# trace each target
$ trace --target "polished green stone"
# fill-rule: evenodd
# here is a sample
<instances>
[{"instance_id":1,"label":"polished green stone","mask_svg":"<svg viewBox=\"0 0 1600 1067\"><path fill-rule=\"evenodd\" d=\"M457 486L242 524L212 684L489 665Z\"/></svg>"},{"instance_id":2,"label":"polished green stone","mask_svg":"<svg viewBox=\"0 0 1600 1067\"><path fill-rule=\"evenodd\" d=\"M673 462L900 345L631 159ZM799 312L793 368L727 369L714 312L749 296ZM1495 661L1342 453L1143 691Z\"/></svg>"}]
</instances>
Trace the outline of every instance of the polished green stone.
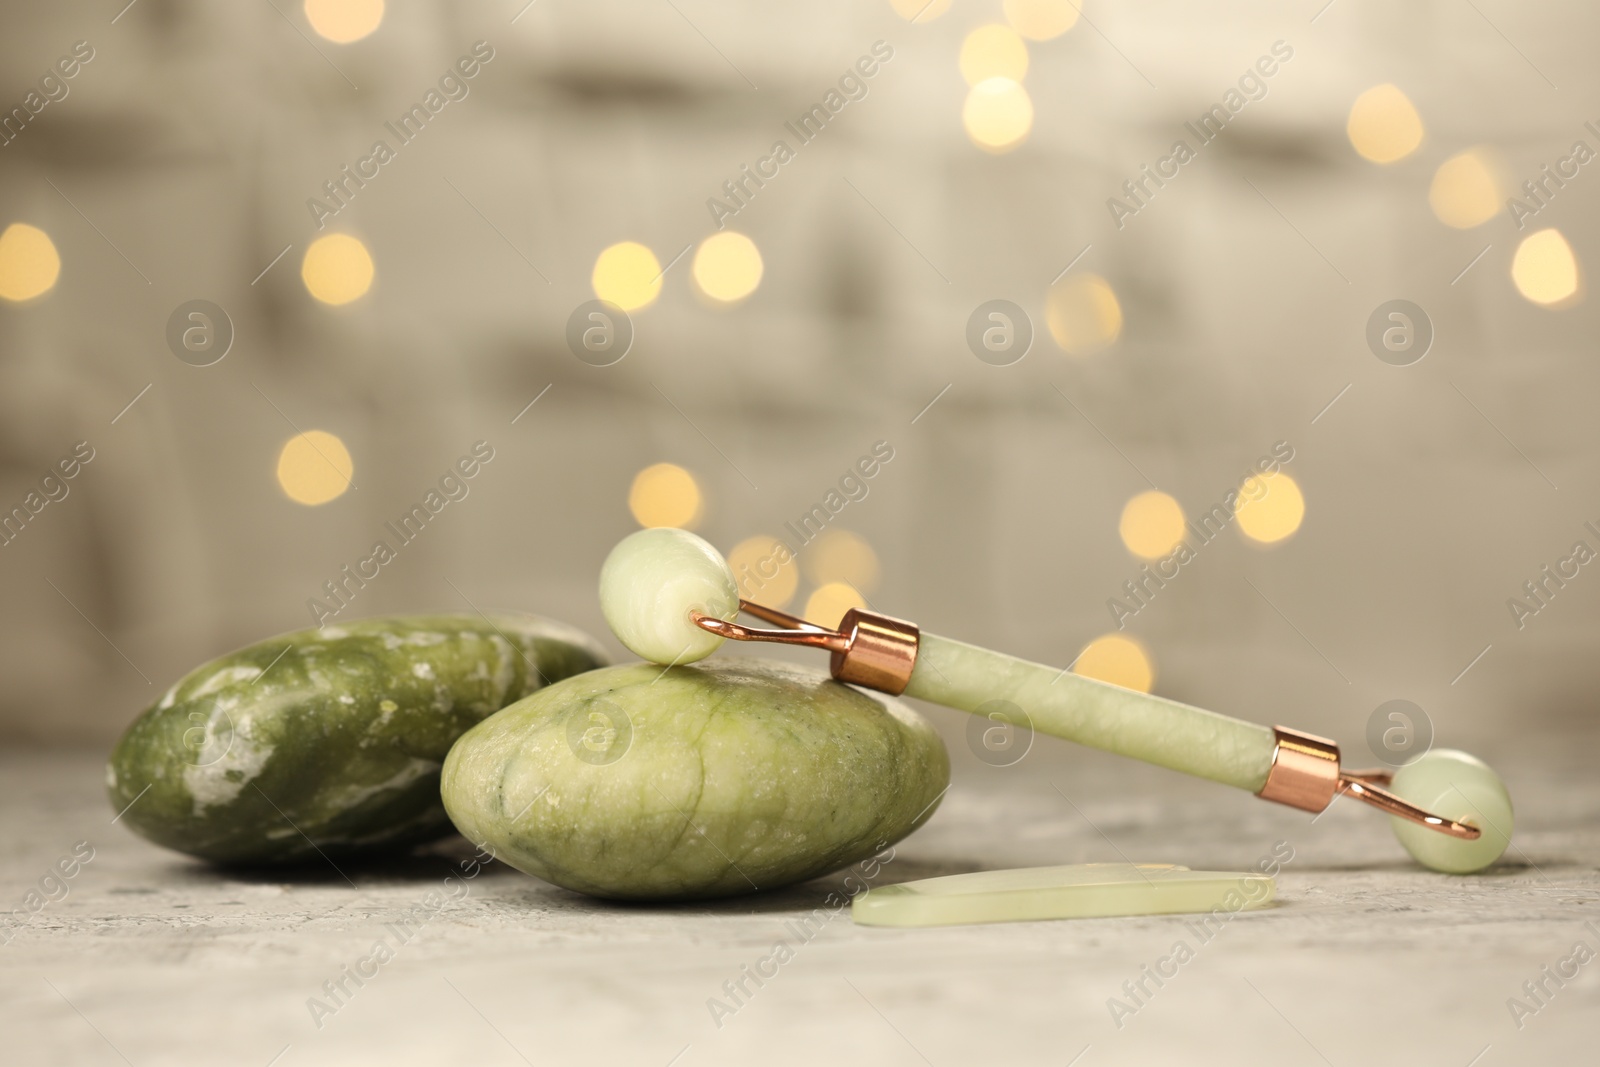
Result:
<instances>
[{"instance_id":1,"label":"polished green stone","mask_svg":"<svg viewBox=\"0 0 1600 1067\"><path fill-rule=\"evenodd\" d=\"M620 666L571 678L522 700L470 730L450 751L441 781L445 805L461 833L514 867L565 887L598 896L637 900L716 897L768 889L818 876L873 854L914 830L931 815L948 784L949 761L941 739L925 720L893 698L844 686L815 670L771 662L728 658L695 667Z\"/></svg>"},{"instance_id":2,"label":"polished green stone","mask_svg":"<svg viewBox=\"0 0 1600 1067\"><path fill-rule=\"evenodd\" d=\"M443 615L377 618L293 633L257 643L192 670L134 722L112 752L107 771L108 796L122 823L160 845L212 860L237 863L270 863L414 844L450 832L438 793L439 768L450 747L470 726L542 685L599 666L605 658L592 639L564 625L526 616Z\"/></svg>"}]
</instances>

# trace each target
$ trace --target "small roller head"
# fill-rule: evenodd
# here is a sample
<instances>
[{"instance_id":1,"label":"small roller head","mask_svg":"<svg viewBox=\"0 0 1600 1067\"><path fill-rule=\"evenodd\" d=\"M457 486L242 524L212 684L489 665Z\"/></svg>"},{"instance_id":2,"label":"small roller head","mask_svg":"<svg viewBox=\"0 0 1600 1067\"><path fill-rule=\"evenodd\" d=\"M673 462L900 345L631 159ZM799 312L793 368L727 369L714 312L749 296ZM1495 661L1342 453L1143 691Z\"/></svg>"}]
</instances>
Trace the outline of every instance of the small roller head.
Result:
<instances>
[{"instance_id":1,"label":"small roller head","mask_svg":"<svg viewBox=\"0 0 1600 1067\"><path fill-rule=\"evenodd\" d=\"M641 658L663 664L686 664L708 657L725 639L695 625L688 616L691 609L725 620L733 620L739 612L739 596L732 571L714 547L694 534L675 528L652 528L632 533L614 547L601 569L599 591L602 612L618 640Z\"/></svg>"},{"instance_id":2,"label":"small roller head","mask_svg":"<svg viewBox=\"0 0 1600 1067\"><path fill-rule=\"evenodd\" d=\"M1497 861L1509 844L1514 822L1512 802L1502 780L1487 764L1463 751L1432 750L1396 771L1389 790L1410 803L1436 815L1475 826L1482 832L1476 840L1453 838L1401 818L1391 817L1393 829L1404 848L1422 865L1441 872L1461 874L1480 870Z\"/></svg>"}]
</instances>

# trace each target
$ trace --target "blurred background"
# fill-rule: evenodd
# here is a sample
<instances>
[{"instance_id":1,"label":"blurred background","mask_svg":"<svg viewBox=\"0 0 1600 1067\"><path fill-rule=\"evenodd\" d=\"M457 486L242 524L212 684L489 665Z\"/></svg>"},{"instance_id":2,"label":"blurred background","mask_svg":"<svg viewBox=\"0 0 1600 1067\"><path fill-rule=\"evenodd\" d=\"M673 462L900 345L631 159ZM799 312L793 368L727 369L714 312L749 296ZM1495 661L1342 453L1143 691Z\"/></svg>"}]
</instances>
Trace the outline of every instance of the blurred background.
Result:
<instances>
[{"instance_id":1,"label":"blurred background","mask_svg":"<svg viewBox=\"0 0 1600 1067\"><path fill-rule=\"evenodd\" d=\"M100 0L13 8L0 35L0 540L0 735L8 744L107 744L175 679L204 660L324 616L517 608L567 620L606 640L594 583L608 548L639 525L685 525L729 552L753 596L830 623L852 602L916 620L928 629L1213 708L1335 736L1360 763L1368 720L1390 699L1412 700L1454 744L1579 729L1592 717L1600 576L1575 543L1600 552L1593 302L1584 293L1600 199L1593 8L1579 4L1439 3L1073 4L1060 0L880 0L742 5L709 0L487 2ZM395 554L343 604L326 592L381 542ZM439 482L474 447L493 456L470 480ZM409 544L389 529L417 505L429 521ZM964 719L936 714L957 749Z\"/></svg>"}]
</instances>

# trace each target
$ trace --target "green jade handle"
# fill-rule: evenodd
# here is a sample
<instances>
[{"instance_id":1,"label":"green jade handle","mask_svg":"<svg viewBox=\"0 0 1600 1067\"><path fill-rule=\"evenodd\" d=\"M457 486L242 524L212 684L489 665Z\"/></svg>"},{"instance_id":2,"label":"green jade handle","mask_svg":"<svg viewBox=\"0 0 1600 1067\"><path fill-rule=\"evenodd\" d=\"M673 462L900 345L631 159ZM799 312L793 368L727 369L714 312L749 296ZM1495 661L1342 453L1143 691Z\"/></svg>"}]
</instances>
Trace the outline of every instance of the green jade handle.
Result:
<instances>
[{"instance_id":1,"label":"green jade handle","mask_svg":"<svg viewBox=\"0 0 1600 1067\"><path fill-rule=\"evenodd\" d=\"M975 714L1014 720L1017 712L1036 731L1260 794L1279 759L1279 733L1274 729L921 631L912 623L860 609L847 611L837 631L830 631L786 613L741 599L739 610L785 628L778 631L752 629L698 612L695 625L733 639L803 644L825 648L832 652L831 673L841 681L928 701ZM1322 770L1337 775L1336 745L1331 766Z\"/></svg>"},{"instance_id":2,"label":"green jade handle","mask_svg":"<svg viewBox=\"0 0 1600 1067\"><path fill-rule=\"evenodd\" d=\"M1273 763L1277 740L1272 728L1085 677L923 631L909 680L903 694L975 714L996 713L995 702L1003 700L1017 707L1033 730L1251 792L1261 792Z\"/></svg>"}]
</instances>

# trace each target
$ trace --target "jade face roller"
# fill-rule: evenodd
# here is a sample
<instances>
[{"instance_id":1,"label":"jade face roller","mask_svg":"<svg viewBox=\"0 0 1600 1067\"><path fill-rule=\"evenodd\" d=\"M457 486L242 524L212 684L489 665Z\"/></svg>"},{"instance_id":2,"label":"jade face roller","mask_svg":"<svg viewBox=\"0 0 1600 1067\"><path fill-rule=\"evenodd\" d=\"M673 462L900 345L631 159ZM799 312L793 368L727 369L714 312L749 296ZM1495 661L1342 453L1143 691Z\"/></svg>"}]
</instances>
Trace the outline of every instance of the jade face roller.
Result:
<instances>
[{"instance_id":1,"label":"jade face roller","mask_svg":"<svg viewBox=\"0 0 1600 1067\"><path fill-rule=\"evenodd\" d=\"M1024 711L1034 730L1252 792L1262 798L1314 813L1324 811L1341 793L1353 796L1387 813L1402 844L1420 863L1436 870L1462 874L1491 865L1507 847L1514 820L1510 798L1495 771L1466 753L1434 749L1396 772L1344 770L1335 742L1283 727L1266 727L924 632L911 622L852 608L834 631L740 598L732 571L711 544L683 530L663 528L638 531L616 545L601 570L600 596L603 613L617 638L638 656L665 665L683 665L707 657L726 639L806 645L831 652L830 672L839 681L982 714L1001 699ZM741 611L780 628L757 629L734 622Z\"/></svg>"}]
</instances>

